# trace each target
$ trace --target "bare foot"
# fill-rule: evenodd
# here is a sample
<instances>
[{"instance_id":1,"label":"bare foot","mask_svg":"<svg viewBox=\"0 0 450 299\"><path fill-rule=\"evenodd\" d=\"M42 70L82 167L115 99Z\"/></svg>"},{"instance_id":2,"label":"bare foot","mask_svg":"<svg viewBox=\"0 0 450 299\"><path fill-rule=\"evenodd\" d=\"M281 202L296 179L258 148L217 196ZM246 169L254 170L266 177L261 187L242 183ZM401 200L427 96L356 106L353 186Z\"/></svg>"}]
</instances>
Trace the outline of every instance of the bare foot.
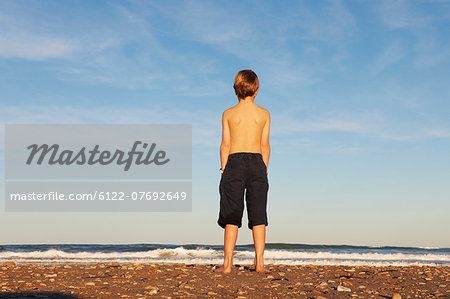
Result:
<instances>
[{"instance_id":1,"label":"bare foot","mask_svg":"<svg viewBox=\"0 0 450 299\"><path fill-rule=\"evenodd\" d=\"M252 265L249 266L249 270L250 269L253 271L257 270L256 269L256 258L255 258Z\"/></svg>"},{"instance_id":2,"label":"bare foot","mask_svg":"<svg viewBox=\"0 0 450 299\"><path fill-rule=\"evenodd\" d=\"M256 267L256 272L263 273L267 274L271 272L270 271L264 267Z\"/></svg>"},{"instance_id":3,"label":"bare foot","mask_svg":"<svg viewBox=\"0 0 450 299\"><path fill-rule=\"evenodd\" d=\"M223 266L221 267L220 267L216 269L214 269L214 272L219 273L231 273L231 267L224 268L226 267Z\"/></svg>"}]
</instances>

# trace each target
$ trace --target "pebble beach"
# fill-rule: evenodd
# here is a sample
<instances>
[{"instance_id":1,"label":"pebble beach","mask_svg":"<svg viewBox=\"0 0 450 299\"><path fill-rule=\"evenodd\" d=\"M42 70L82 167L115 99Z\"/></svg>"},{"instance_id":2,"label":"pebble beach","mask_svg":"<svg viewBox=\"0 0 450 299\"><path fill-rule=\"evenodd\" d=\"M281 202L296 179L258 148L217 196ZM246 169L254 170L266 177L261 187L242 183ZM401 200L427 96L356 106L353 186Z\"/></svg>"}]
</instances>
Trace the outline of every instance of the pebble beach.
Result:
<instances>
[{"instance_id":1,"label":"pebble beach","mask_svg":"<svg viewBox=\"0 0 450 299\"><path fill-rule=\"evenodd\" d=\"M396 298L450 298L450 266L375 266L283 265L266 265L271 272L267 274L257 273L247 266L235 265L231 274L214 273L214 269L217 265L175 264L128 264L108 263L86 264L17 264L13 262L4 262L0 267L0 298L242 298Z\"/></svg>"}]
</instances>

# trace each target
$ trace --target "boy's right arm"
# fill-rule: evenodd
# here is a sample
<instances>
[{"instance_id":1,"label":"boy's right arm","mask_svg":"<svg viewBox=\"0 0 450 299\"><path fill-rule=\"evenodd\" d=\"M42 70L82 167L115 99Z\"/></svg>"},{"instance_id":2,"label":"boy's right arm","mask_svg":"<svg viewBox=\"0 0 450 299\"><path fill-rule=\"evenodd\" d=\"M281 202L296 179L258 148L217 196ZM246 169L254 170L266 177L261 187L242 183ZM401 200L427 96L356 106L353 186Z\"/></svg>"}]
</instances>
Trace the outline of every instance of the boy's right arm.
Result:
<instances>
[{"instance_id":1,"label":"boy's right arm","mask_svg":"<svg viewBox=\"0 0 450 299\"><path fill-rule=\"evenodd\" d=\"M225 169L229 154L230 150L230 130L228 122L226 112L228 111L225 111L222 116L222 140L220 150L221 167L222 171Z\"/></svg>"}]
</instances>

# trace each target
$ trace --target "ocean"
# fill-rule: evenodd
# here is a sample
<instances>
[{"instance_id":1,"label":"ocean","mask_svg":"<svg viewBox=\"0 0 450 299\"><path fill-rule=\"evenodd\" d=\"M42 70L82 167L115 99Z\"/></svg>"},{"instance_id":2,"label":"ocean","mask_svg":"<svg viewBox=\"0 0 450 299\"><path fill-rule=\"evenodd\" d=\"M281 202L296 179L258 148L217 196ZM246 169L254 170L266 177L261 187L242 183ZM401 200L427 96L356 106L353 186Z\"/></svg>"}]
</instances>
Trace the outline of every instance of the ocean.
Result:
<instances>
[{"instance_id":1,"label":"ocean","mask_svg":"<svg viewBox=\"0 0 450 299\"><path fill-rule=\"evenodd\" d=\"M40 245L0 245L0 262L11 261L18 263L32 263L47 264L58 263L71 264L75 263L82 264L105 263L111 262L124 264L129 263L174 263L197 264L221 264L223 260L223 246L217 245L201 245L197 244L181 245L149 244L122 244L118 245L100 244L44 244ZM450 248L378 246L321 245L270 243L266 245L265 258L265 264L304 265L346 265L353 266L360 265L383 266L391 265L398 266L418 265L423 266L450 266ZM234 263L243 265L252 264L254 256L253 245L240 245L235 247Z\"/></svg>"}]
</instances>

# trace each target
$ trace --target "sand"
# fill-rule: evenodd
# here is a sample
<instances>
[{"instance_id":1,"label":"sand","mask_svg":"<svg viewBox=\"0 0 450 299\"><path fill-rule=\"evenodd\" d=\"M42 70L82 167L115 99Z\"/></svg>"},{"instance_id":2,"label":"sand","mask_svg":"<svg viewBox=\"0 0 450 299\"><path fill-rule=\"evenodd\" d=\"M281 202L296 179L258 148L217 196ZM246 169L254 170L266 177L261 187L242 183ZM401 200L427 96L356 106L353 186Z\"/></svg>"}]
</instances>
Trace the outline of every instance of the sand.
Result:
<instances>
[{"instance_id":1,"label":"sand","mask_svg":"<svg viewBox=\"0 0 450 299\"><path fill-rule=\"evenodd\" d=\"M393 266L380 267L366 266L319 266L309 265L301 266L267 265L271 273L267 274L257 273L247 267L236 265L231 274L213 273L214 265L156 264L98 264L86 265L74 264L68 265L56 264L50 265L28 264L16 264L12 262L7 262L0 265L0 298L437 298L450 298L450 267L409 266L405 267Z\"/></svg>"}]
</instances>

